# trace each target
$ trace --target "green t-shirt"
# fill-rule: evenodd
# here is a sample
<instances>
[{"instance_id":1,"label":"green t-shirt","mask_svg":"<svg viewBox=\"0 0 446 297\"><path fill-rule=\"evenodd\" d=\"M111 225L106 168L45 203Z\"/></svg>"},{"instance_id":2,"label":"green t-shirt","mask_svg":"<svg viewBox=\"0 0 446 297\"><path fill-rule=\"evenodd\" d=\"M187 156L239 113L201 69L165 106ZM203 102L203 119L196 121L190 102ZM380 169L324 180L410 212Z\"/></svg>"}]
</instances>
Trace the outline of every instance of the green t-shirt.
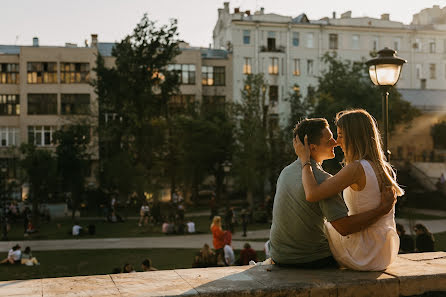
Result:
<instances>
[{"instance_id":1,"label":"green t-shirt","mask_svg":"<svg viewBox=\"0 0 446 297\"><path fill-rule=\"evenodd\" d=\"M324 217L329 222L334 221L347 216L348 210L340 194L324 200L314 203L306 201L305 193L302 183L302 169L300 160L297 160L283 169L278 179L273 209L273 217L270 235L271 258L275 261L282 264L296 264L309 262L321 259L331 255L328 242L324 230ZM322 167L312 159L312 169L317 182L321 183L331 175L323 170Z\"/></svg>"}]
</instances>

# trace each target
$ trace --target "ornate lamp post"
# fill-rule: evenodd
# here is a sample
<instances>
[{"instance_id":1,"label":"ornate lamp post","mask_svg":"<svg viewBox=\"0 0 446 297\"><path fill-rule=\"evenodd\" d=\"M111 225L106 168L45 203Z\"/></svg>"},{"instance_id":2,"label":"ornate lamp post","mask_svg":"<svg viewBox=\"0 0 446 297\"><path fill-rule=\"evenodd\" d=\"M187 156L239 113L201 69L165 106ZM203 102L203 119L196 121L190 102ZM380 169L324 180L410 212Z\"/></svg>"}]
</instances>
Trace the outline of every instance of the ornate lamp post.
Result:
<instances>
[{"instance_id":1,"label":"ornate lamp post","mask_svg":"<svg viewBox=\"0 0 446 297\"><path fill-rule=\"evenodd\" d=\"M397 83L401 73L402 65L408 61L396 56L396 51L386 47L378 52L378 57L372 59L366 62L366 64L369 68L370 78L374 84L381 87L382 93L382 113L384 128L384 135L383 139L384 147L384 152L388 162L390 153L388 150L388 101L389 89Z\"/></svg>"},{"instance_id":2,"label":"ornate lamp post","mask_svg":"<svg viewBox=\"0 0 446 297\"><path fill-rule=\"evenodd\" d=\"M226 193L225 198L226 210L230 209L229 208L228 192L227 187L228 189L228 175L231 169L232 165L231 161L225 160L222 165L223 166L223 170L225 174L225 183Z\"/></svg>"},{"instance_id":3,"label":"ornate lamp post","mask_svg":"<svg viewBox=\"0 0 446 297\"><path fill-rule=\"evenodd\" d=\"M7 186L6 182L7 172L7 168L5 164L1 164L0 171L0 180L1 178L0 185L0 195L2 206L1 222L2 226L2 240L8 240L7 235L7 224L6 211L7 203L6 205L7 193Z\"/></svg>"}]
</instances>

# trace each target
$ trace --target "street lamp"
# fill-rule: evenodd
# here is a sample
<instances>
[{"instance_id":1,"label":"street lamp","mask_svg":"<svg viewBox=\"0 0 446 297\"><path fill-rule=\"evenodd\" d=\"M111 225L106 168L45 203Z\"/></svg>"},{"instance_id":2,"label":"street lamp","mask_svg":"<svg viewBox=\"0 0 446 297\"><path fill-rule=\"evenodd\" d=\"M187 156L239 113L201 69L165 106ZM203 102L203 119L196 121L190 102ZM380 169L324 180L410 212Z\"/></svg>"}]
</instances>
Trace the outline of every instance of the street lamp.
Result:
<instances>
[{"instance_id":1,"label":"street lamp","mask_svg":"<svg viewBox=\"0 0 446 297\"><path fill-rule=\"evenodd\" d=\"M2 226L2 240L8 240L7 235L7 230L6 205L6 198L7 200L6 193L6 186L7 188L6 181L7 169L5 165L6 164L2 164L0 168L0 178L1 180L0 185L1 189L0 190L0 195L2 206L1 222Z\"/></svg>"},{"instance_id":2,"label":"street lamp","mask_svg":"<svg viewBox=\"0 0 446 297\"><path fill-rule=\"evenodd\" d=\"M224 174L225 172L225 183L226 191L225 195L226 209L227 211L229 208L228 193L227 186L228 182L228 178L227 176L231 169L232 164L230 161L226 160L222 163Z\"/></svg>"},{"instance_id":3,"label":"street lamp","mask_svg":"<svg viewBox=\"0 0 446 297\"><path fill-rule=\"evenodd\" d=\"M388 101L389 89L397 83L401 73L402 65L408 61L396 56L396 51L386 47L378 52L378 57L372 59L366 62L366 64L369 68L370 78L374 84L381 87L382 91L382 113L384 128L384 138L383 136L384 152L388 162L390 153L388 150Z\"/></svg>"}]
</instances>

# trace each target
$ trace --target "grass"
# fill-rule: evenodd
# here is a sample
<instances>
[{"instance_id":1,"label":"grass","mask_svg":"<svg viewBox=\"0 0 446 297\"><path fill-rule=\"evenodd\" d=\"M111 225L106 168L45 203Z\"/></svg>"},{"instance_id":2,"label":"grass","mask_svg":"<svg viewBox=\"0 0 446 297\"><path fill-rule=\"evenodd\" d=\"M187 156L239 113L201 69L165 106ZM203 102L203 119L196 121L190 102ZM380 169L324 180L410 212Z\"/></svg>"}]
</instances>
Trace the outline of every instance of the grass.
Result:
<instances>
[{"instance_id":1,"label":"grass","mask_svg":"<svg viewBox=\"0 0 446 297\"><path fill-rule=\"evenodd\" d=\"M80 225L85 228L91 224L96 226L96 235L84 235L80 239L91 238L114 238L137 237L143 237L164 236L160 225L156 226L152 224L146 226L138 227L138 220L134 219L130 219L122 223L111 223L96 219L79 220ZM38 232L33 234L26 238L23 235L23 225L20 221L12 225L11 229L8 233L8 238L13 241L20 240L43 240L72 239L71 231L72 223L71 219L60 219L42 223ZM209 227L211 222L207 216L186 217L195 223L197 232L206 233L210 233ZM271 224L265 223L257 223L248 225L248 230L252 230L269 229ZM241 231L241 226L236 226L235 231Z\"/></svg>"},{"instance_id":2,"label":"grass","mask_svg":"<svg viewBox=\"0 0 446 297\"><path fill-rule=\"evenodd\" d=\"M397 215L397 218L409 219L418 220L439 220L446 219L446 217L442 216L437 216L433 215L423 214L414 213L410 211L403 209L404 210L400 210Z\"/></svg>"},{"instance_id":3,"label":"grass","mask_svg":"<svg viewBox=\"0 0 446 297\"><path fill-rule=\"evenodd\" d=\"M198 249L168 249L117 249L95 250L82 250L42 251L34 252L33 255L40 261L41 265L31 267L24 265L4 265L0 266L0 280L10 280L61 277L110 274L114 268L121 268L127 263L131 264L136 271L142 271L141 266L141 262L146 258L151 258L153 266L160 270L172 269L191 268L194 256L198 251ZM263 251L258 251L259 260L263 260L265 256ZM235 253L237 259L240 251L236 250Z\"/></svg>"}]
</instances>

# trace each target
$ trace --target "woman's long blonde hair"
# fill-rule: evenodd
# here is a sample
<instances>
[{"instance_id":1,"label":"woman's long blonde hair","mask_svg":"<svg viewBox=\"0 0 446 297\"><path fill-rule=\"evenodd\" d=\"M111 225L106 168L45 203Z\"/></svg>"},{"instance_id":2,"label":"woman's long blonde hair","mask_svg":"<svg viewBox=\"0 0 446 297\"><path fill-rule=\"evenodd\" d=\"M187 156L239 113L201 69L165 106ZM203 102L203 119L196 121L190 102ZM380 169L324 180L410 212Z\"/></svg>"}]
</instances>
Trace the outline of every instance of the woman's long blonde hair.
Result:
<instances>
[{"instance_id":1,"label":"woman's long blonde hair","mask_svg":"<svg viewBox=\"0 0 446 297\"><path fill-rule=\"evenodd\" d=\"M212 223L210 227L212 229L213 226L216 225L221 229L222 229L221 224L221 217L219 216L214 216Z\"/></svg>"},{"instance_id":2,"label":"woman's long blonde hair","mask_svg":"<svg viewBox=\"0 0 446 297\"><path fill-rule=\"evenodd\" d=\"M403 196L404 190L397 184L395 172L386 159L382 149L381 138L375 119L365 110L361 109L354 109L342 111L337 113L335 121L336 126L343 132L344 144L344 152L345 160L347 164L357 160L365 159L373 163L381 176L381 180L385 186L392 186L398 196Z\"/></svg>"}]
</instances>

